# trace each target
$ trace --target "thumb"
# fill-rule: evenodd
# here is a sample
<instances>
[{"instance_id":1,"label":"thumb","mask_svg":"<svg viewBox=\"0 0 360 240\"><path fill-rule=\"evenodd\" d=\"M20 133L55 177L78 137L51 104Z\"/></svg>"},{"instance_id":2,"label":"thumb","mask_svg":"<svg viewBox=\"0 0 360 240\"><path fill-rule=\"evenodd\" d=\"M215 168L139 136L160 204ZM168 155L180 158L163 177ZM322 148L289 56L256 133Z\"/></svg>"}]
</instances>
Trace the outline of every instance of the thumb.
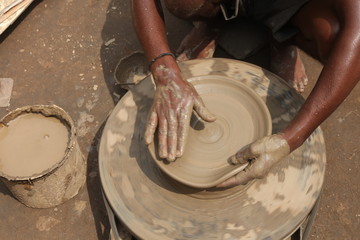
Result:
<instances>
[{"instance_id":1,"label":"thumb","mask_svg":"<svg viewBox=\"0 0 360 240\"><path fill-rule=\"evenodd\" d=\"M204 120L208 122L212 122L216 120L216 119L215 115L210 112L205 106L205 105L202 100L200 96L196 96L194 102L194 109L199 116Z\"/></svg>"},{"instance_id":2,"label":"thumb","mask_svg":"<svg viewBox=\"0 0 360 240\"><path fill-rule=\"evenodd\" d=\"M230 158L230 162L233 164L243 164L248 163L248 162L256 157L254 153L252 151L250 146L248 146L245 150L239 151L234 155L231 157Z\"/></svg>"},{"instance_id":3,"label":"thumb","mask_svg":"<svg viewBox=\"0 0 360 240\"><path fill-rule=\"evenodd\" d=\"M216 186L217 187L232 187L238 185L244 185L246 184L253 179L254 179L254 177L251 170L246 168L244 170L240 172L236 175L228 179Z\"/></svg>"}]
</instances>

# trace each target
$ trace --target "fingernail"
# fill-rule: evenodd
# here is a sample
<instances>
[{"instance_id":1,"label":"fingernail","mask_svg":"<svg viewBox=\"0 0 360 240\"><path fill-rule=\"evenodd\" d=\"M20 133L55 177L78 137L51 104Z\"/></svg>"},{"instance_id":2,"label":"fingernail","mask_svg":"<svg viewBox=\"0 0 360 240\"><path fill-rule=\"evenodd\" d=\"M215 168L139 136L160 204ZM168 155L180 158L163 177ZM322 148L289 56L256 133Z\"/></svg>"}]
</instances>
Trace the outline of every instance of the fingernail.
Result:
<instances>
[{"instance_id":1,"label":"fingernail","mask_svg":"<svg viewBox=\"0 0 360 240\"><path fill-rule=\"evenodd\" d=\"M207 116L208 120L213 121L217 120L216 119L216 116L214 114L210 114Z\"/></svg>"},{"instance_id":2,"label":"fingernail","mask_svg":"<svg viewBox=\"0 0 360 240\"><path fill-rule=\"evenodd\" d=\"M173 154L169 154L167 158L167 160L171 162L175 161L175 156Z\"/></svg>"},{"instance_id":3,"label":"fingernail","mask_svg":"<svg viewBox=\"0 0 360 240\"><path fill-rule=\"evenodd\" d=\"M176 157L181 157L182 156L182 152L179 150L177 150L176 153Z\"/></svg>"},{"instance_id":4,"label":"fingernail","mask_svg":"<svg viewBox=\"0 0 360 240\"><path fill-rule=\"evenodd\" d=\"M159 151L159 157L162 158L167 158L168 156L166 152L164 151Z\"/></svg>"}]
</instances>

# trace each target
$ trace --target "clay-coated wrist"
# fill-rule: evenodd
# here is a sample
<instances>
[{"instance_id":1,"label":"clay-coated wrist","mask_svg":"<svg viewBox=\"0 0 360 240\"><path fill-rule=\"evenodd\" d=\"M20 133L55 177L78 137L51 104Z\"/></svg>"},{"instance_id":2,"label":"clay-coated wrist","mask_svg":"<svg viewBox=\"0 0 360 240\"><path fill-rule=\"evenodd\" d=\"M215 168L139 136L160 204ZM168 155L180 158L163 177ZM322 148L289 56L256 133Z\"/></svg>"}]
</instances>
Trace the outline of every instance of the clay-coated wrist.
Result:
<instances>
[{"instance_id":1,"label":"clay-coated wrist","mask_svg":"<svg viewBox=\"0 0 360 240\"><path fill-rule=\"evenodd\" d=\"M166 85L171 81L175 81L182 80L181 75L180 69L175 60L170 56L164 56L164 57L155 62L154 63L151 67L151 69L154 79L156 85L160 84L161 85Z\"/></svg>"},{"instance_id":2,"label":"clay-coated wrist","mask_svg":"<svg viewBox=\"0 0 360 240\"><path fill-rule=\"evenodd\" d=\"M156 71L160 65L162 65L166 67L171 69L178 70L180 73L180 70L176 61L172 56L166 55L168 56L164 56L158 59L154 62L151 64L150 69L153 74L155 73L156 75Z\"/></svg>"},{"instance_id":3,"label":"clay-coated wrist","mask_svg":"<svg viewBox=\"0 0 360 240\"><path fill-rule=\"evenodd\" d=\"M280 134L276 134L275 133L274 138L277 138L282 150L285 155L289 154L291 152L291 148L288 142L283 133L278 133Z\"/></svg>"},{"instance_id":4,"label":"clay-coated wrist","mask_svg":"<svg viewBox=\"0 0 360 240\"><path fill-rule=\"evenodd\" d=\"M285 129L283 133L281 134L283 137L287 142L290 148L290 152L294 151L296 149L301 146L306 139L306 137L302 137L299 133L299 131L297 131L295 132L288 129Z\"/></svg>"},{"instance_id":5,"label":"clay-coated wrist","mask_svg":"<svg viewBox=\"0 0 360 240\"><path fill-rule=\"evenodd\" d=\"M165 52L163 53L162 53L152 59L151 60L149 63L149 69L151 69L152 64L153 64L161 58L165 57L166 56L170 56L174 58L175 60L176 58L176 57L173 53L169 52Z\"/></svg>"}]
</instances>

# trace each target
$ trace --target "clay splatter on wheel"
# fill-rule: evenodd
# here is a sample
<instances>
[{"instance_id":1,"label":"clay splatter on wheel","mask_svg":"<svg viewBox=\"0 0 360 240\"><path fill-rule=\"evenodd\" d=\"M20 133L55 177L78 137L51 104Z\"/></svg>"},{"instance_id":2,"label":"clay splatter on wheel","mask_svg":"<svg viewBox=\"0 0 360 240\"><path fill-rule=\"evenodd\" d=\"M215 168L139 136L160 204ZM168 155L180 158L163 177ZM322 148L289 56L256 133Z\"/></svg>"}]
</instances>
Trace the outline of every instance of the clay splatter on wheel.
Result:
<instances>
[{"instance_id":1,"label":"clay splatter on wheel","mask_svg":"<svg viewBox=\"0 0 360 240\"><path fill-rule=\"evenodd\" d=\"M188 187L168 177L154 161L143 139L148 111L151 105L154 88L151 79L145 79L121 99L110 116L103 132L99 154L100 175L104 192L116 216L137 236L144 239L283 239L297 229L308 215L319 196L323 182L326 162L324 139L319 127L302 146L274 167L264 179L252 181L249 185L219 190L205 190ZM241 82L255 91L267 105L272 119L272 132L276 133L284 129L296 113L304 101L302 97L276 76L256 66L238 61L225 59L191 60L180 64L184 78L188 79L203 76L220 76Z\"/></svg>"}]
</instances>

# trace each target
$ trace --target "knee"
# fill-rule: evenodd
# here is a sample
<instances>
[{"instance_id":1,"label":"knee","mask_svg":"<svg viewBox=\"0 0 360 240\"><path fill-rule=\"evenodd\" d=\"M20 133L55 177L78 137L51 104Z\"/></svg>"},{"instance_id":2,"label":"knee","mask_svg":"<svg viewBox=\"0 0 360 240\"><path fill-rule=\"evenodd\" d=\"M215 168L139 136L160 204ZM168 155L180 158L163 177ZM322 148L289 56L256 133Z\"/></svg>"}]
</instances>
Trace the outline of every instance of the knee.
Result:
<instances>
[{"instance_id":1,"label":"knee","mask_svg":"<svg viewBox=\"0 0 360 240\"><path fill-rule=\"evenodd\" d=\"M316 20L314 26L314 31L313 33L315 37L318 53L320 60L325 61L329 56L331 50L338 35L340 31L340 25L339 21L337 17L333 15L329 15L331 16L325 16Z\"/></svg>"}]
</instances>

